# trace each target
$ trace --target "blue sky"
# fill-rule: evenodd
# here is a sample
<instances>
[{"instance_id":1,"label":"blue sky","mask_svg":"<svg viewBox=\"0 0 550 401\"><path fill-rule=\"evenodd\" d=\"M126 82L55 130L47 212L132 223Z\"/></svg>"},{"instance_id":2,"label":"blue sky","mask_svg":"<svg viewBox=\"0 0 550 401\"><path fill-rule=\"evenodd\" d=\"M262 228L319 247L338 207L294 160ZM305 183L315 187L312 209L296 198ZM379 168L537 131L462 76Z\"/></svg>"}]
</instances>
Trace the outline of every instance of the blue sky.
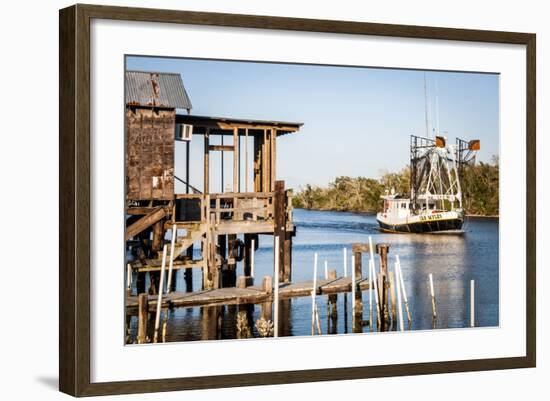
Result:
<instances>
[{"instance_id":1,"label":"blue sky","mask_svg":"<svg viewBox=\"0 0 550 401\"><path fill-rule=\"evenodd\" d=\"M424 81L426 73L431 128L437 128L438 119L440 132L454 144L455 137L482 140L478 160L488 161L499 152L499 76L492 74L420 71L355 67L304 65L143 57L127 57L127 69L180 73L193 105L192 114L202 115L300 122L305 124L298 133L279 137L277 151L277 178L285 180L288 187L298 187L307 184L324 185L341 175L378 178L384 172L400 170L409 163L409 134L426 135ZM191 162L193 172L203 169L201 147L198 143L190 149L193 154ZM202 188L202 173L192 175L190 183ZM181 174L183 163L177 161L175 174ZM176 159L184 151L176 147ZM213 163L221 165L214 157Z\"/></svg>"}]
</instances>

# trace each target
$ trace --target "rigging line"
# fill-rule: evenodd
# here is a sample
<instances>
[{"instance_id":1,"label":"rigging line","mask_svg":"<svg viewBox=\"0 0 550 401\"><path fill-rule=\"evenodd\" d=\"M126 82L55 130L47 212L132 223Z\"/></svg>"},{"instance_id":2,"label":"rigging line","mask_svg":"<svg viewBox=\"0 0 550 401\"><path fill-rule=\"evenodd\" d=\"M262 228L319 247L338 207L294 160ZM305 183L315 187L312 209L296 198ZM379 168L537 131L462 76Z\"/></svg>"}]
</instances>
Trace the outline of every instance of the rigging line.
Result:
<instances>
[{"instance_id":1,"label":"rigging line","mask_svg":"<svg viewBox=\"0 0 550 401\"><path fill-rule=\"evenodd\" d=\"M424 83L425 111L425 117L426 133L426 137L430 138L429 137L429 133L428 116L428 104L427 89L426 78L426 74L424 71Z\"/></svg>"}]
</instances>

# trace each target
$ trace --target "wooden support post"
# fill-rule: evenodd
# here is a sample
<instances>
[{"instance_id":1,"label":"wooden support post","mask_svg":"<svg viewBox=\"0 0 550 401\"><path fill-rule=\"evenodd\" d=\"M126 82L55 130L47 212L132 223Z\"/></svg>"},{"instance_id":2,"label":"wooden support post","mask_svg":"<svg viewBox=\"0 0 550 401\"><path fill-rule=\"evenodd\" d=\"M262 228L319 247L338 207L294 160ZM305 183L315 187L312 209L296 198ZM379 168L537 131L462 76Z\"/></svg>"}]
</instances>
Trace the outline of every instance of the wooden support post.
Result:
<instances>
[{"instance_id":1,"label":"wooden support post","mask_svg":"<svg viewBox=\"0 0 550 401\"><path fill-rule=\"evenodd\" d=\"M233 144L234 148L233 155L233 192L235 193L240 192L239 183L239 178L240 174L239 167L239 148L238 144L239 140L238 133L238 128L233 128Z\"/></svg>"},{"instance_id":2,"label":"wooden support post","mask_svg":"<svg viewBox=\"0 0 550 401\"><path fill-rule=\"evenodd\" d=\"M328 312L327 320L330 324L329 325L330 329L326 330L331 334L337 334L337 318L338 314L337 309L338 294L329 294L327 300L328 308L327 312ZM333 281L337 279L337 270L328 270L328 280Z\"/></svg>"},{"instance_id":3,"label":"wooden support post","mask_svg":"<svg viewBox=\"0 0 550 401\"><path fill-rule=\"evenodd\" d=\"M286 232L286 238L284 242L284 249L283 251L284 255L283 278L283 282L287 283L291 282L292 278L292 235L290 232Z\"/></svg>"},{"instance_id":4,"label":"wooden support post","mask_svg":"<svg viewBox=\"0 0 550 401\"><path fill-rule=\"evenodd\" d=\"M189 194L190 186L189 181L190 183L190 141L186 141L186 189L186 194Z\"/></svg>"},{"instance_id":5,"label":"wooden support post","mask_svg":"<svg viewBox=\"0 0 550 401\"><path fill-rule=\"evenodd\" d=\"M385 323L389 320L388 299L388 261L387 261L389 250L389 244L376 244L376 251L380 256L380 273L378 277L378 286L380 306L381 310L380 313L382 321L380 326L383 328L385 327Z\"/></svg>"},{"instance_id":6,"label":"wooden support post","mask_svg":"<svg viewBox=\"0 0 550 401\"><path fill-rule=\"evenodd\" d=\"M210 130L208 127L204 136L204 168L203 193L205 194L209 194L209 144Z\"/></svg>"},{"instance_id":7,"label":"wooden support post","mask_svg":"<svg viewBox=\"0 0 550 401\"><path fill-rule=\"evenodd\" d=\"M192 292L193 290L193 268L189 268L184 270L184 279L186 287L186 292ZM193 259L193 249L194 247L192 243L186 251L187 259L190 261L194 260Z\"/></svg>"},{"instance_id":8,"label":"wooden support post","mask_svg":"<svg viewBox=\"0 0 550 401\"><path fill-rule=\"evenodd\" d=\"M397 272L398 268L397 263L394 270L395 271L389 272L390 292L391 311L392 321L396 321L396 284L395 274L393 273Z\"/></svg>"},{"instance_id":9,"label":"wooden support post","mask_svg":"<svg viewBox=\"0 0 550 401\"><path fill-rule=\"evenodd\" d=\"M264 276L262 282L262 290L268 294L272 294L273 286L273 280L271 276Z\"/></svg>"},{"instance_id":10,"label":"wooden support post","mask_svg":"<svg viewBox=\"0 0 550 401\"><path fill-rule=\"evenodd\" d=\"M251 268L250 275L253 279L255 275L255 252L257 245L258 239L258 235L255 235L251 241L250 254L250 258L251 260L250 267Z\"/></svg>"},{"instance_id":11,"label":"wooden support post","mask_svg":"<svg viewBox=\"0 0 550 401\"><path fill-rule=\"evenodd\" d=\"M274 188L276 180L276 136L277 130L274 128L271 129L270 140L271 138L270 145L270 190L275 190L272 188Z\"/></svg>"},{"instance_id":12,"label":"wooden support post","mask_svg":"<svg viewBox=\"0 0 550 401\"><path fill-rule=\"evenodd\" d=\"M228 259L226 275L227 287L234 287L236 284L236 265L235 259L236 255L235 253L236 249L237 234L230 234L227 236L228 240Z\"/></svg>"},{"instance_id":13,"label":"wooden support post","mask_svg":"<svg viewBox=\"0 0 550 401\"><path fill-rule=\"evenodd\" d=\"M148 293L140 293L138 297L138 335L137 340L138 344L143 344L147 342L147 336L148 318L149 312L148 297Z\"/></svg>"},{"instance_id":14,"label":"wooden support post","mask_svg":"<svg viewBox=\"0 0 550 401\"><path fill-rule=\"evenodd\" d=\"M249 141L248 132L248 128L246 128L245 131L245 175L244 173L245 179L245 192L248 192L249 170L249 156L248 149Z\"/></svg>"},{"instance_id":15,"label":"wooden support post","mask_svg":"<svg viewBox=\"0 0 550 401\"><path fill-rule=\"evenodd\" d=\"M284 241L286 238L286 195L284 187L284 181L278 181L275 183L274 206L274 236ZM285 249L284 244L278 248L278 254L277 256L279 261L285 261L284 253ZM285 280L285 276L283 269L279 268L278 275L279 276L278 280L284 282ZM289 276L287 273L287 280Z\"/></svg>"},{"instance_id":16,"label":"wooden support post","mask_svg":"<svg viewBox=\"0 0 550 401\"><path fill-rule=\"evenodd\" d=\"M251 259L253 251L252 248L252 243L253 239L251 234L244 234L244 251L243 270L244 276L252 276L251 271L251 265L252 261Z\"/></svg>"},{"instance_id":17,"label":"wooden support post","mask_svg":"<svg viewBox=\"0 0 550 401\"><path fill-rule=\"evenodd\" d=\"M264 137L259 135L254 135L254 140L253 138L254 144L254 192L262 192L262 180L263 172L262 174L263 152L263 145Z\"/></svg>"},{"instance_id":18,"label":"wooden support post","mask_svg":"<svg viewBox=\"0 0 550 401\"><path fill-rule=\"evenodd\" d=\"M353 257L354 263L352 263L352 268L353 268L355 272L355 276L356 280L361 280L362 278L362 253L360 252L353 252Z\"/></svg>"}]
</instances>

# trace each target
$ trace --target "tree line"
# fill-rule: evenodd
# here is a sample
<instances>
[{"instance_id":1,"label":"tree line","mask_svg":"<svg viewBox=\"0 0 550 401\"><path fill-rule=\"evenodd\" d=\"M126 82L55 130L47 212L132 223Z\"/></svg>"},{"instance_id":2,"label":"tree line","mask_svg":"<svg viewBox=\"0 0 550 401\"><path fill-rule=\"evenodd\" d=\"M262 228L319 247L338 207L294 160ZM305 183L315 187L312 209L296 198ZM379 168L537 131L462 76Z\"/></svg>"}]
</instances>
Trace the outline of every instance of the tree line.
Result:
<instances>
[{"instance_id":1,"label":"tree line","mask_svg":"<svg viewBox=\"0 0 550 401\"><path fill-rule=\"evenodd\" d=\"M338 177L326 187L307 185L295 193L293 199L293 207L298 208L320 210L370 212L379 211L381 203L380 196L388 189L394 188L396 193L410 196L410 169L407 167L398 172L384 174L378 179L362 177L354 177L342 176ZM474 215L492 216L499 214L499 161L495 156L490 163L480 162L473 166L465 167L461 175L461 186L463 194L463 206L467 214Z\"/></svg>"}]
</instances>

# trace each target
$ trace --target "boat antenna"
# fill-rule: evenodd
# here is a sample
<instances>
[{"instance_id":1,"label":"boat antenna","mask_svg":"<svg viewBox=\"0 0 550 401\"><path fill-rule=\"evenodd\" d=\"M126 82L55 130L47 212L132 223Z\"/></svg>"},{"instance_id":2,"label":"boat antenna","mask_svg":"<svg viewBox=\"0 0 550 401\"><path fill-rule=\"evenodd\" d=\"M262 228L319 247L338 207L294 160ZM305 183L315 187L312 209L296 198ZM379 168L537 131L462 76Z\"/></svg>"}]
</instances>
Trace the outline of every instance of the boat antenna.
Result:
<instances>
[{"instance_id":1,"label":"boat antenna","mask_svg":"<svg viewBox=\"0 0 550 401\"><path fill-rule=\"evenodd\" d=\"M425 117L426 133L426 137L428 138L430 137L429 133L428 118L428 106L427 91L426 76L426 72L424 72L424 87L425 107Z\"/></svg>"},{"instance_id":2,"label":"boat antenna","mask_svg":"<svg viewBox=\"0 0 550 401\"><path fill-rule=\"evenodd\" d=\"M435 97L436 103L435 108L436 106L436 127L437 135L440 135L440 130L439 111L439 106L438 85L438 81L436 76L435 81L435 89L436 93Z\"/></svg>"}]
</instances>

